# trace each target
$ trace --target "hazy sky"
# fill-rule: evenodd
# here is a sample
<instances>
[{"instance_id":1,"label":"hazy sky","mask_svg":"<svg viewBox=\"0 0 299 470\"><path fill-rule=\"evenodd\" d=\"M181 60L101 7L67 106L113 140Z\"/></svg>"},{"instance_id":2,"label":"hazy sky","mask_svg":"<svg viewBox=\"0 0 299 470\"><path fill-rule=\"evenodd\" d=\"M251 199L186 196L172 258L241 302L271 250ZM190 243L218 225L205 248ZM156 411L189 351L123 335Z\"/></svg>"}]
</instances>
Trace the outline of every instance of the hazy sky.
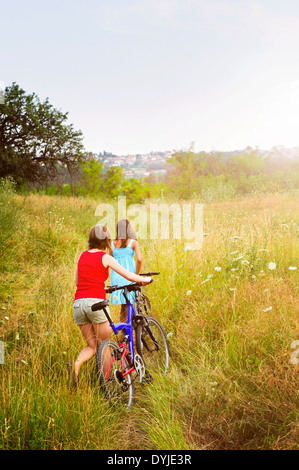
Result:
<instances>
[{"instance_id":1,"label":"hazy sky","mask_svg":"<svg viewBox=\"0 0 299 470\"><path fill-rule=\"evenodd\" d=\"M54 106L69 113L69 121L83 131L86 150L97 152L105 150L118 154L143 153L153 150L180 150L195 142L195 150L233 150L248 146L270 148L275 145L299 146L299 0L293 0L50 0L0 0L0 79L6 86L15 81L28 93L35 92L43 100L47 97Z\"/></svg>"}]
</instances>

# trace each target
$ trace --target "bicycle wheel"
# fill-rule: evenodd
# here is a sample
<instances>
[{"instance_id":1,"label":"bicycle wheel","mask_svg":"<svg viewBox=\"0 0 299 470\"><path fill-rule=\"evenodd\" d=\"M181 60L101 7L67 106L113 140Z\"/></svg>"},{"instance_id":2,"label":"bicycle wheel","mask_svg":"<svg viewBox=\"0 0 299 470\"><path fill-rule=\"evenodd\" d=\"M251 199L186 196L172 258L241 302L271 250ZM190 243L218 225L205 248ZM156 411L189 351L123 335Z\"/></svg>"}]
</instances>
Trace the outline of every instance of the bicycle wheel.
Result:
<instances>
[{"instance_id":1,"label":"bicycle wheel","mask_svg":"<svg viewBox=\"0 0 299 470\"><path fill-rule=\"evenodd\" d=\"M129 374L124 378L122 378L121 356L122 354L120 349L117 343L111 340L104 340L98 347L96 359L98 377L103 388L106 397L112 405L121 404L128 404L129 407L133 405L135 401L135 389L131 374ZM125 371L129 370L128 360L124 357L124 367Z\"/></svg>"},{"instance_id":2,"label":"bicycle wheel","mask_svg":"<svg viewBox=\"0 0 299 470\"><path fill-rule=\"evenodd\" d=\"M170 351L168 342L165 331L157 319L149 315L146 315L144 324L137 325L136 334L136 349L145 362L146 370L150 373L157 371L166 373L169 367Z\"/></svg>"}]
</instances>

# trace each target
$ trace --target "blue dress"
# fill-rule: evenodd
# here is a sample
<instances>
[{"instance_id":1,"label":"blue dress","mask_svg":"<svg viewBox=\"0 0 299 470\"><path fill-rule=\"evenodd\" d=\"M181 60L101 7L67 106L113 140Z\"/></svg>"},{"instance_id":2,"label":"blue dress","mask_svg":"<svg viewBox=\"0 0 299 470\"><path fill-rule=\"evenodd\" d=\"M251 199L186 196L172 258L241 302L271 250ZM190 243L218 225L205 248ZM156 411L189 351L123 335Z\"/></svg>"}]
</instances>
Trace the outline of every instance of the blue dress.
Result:
<instances>
[{"instance_id":1,"label":"blue dress","mask_svg":"<svg viewBox=\"0 0 299 470\"><path fill-rule=\"evenodd\" d=\"M134 241L131 238L126 248L115 248L113 241L111 245L112 247L112 255L119 263L123 267L132 273L136 272L135 266L135 262L134 258L135 252L133 248L131 247ZM110 285L118 285L120 286L132 283L126 279L122 276L117 273L113 270L111 270ZM123 295L123 290L119 290L112 293L110 297L110 304L113 305L122 304L126 304L126 301ZM134 303L135 299L135 293L130 291L127 295L131 303Z\"/></svg>"}]
</instances>

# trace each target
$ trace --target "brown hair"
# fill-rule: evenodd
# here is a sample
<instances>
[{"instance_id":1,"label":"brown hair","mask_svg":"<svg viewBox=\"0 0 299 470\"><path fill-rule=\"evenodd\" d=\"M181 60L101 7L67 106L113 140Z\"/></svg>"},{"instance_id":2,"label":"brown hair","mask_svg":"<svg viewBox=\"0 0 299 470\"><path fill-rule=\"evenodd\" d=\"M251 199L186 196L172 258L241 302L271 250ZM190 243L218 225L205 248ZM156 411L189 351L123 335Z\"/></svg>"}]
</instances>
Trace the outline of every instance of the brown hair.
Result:
<instances>
[{"instance_id":1,"label":"brown hair","mask_svg":"<svg viewBox=\"0 0 299 470\"><path fill-rule=\"evenodd\" d=\"M88 246L89 250L90 249L111 250L110 239L111 241L111 235L109 230L107 226L99 225L97 225L93 227L92 228L89 233Z\"/></svg>"},{"instance_id":2,"label":"brown hair","mask_svg":"<svg viewBox=\"0 0 299 470\"><path fill-rule=\"evenodd\" d=\"M130 222L126 219L123 219L119 220L116 226L116 239L120 239L122 242L121 244L121 248L127 247L127 243L128 239L132 239L136 240L136 234L132 227Z\"/></svg>"}]
</instances>

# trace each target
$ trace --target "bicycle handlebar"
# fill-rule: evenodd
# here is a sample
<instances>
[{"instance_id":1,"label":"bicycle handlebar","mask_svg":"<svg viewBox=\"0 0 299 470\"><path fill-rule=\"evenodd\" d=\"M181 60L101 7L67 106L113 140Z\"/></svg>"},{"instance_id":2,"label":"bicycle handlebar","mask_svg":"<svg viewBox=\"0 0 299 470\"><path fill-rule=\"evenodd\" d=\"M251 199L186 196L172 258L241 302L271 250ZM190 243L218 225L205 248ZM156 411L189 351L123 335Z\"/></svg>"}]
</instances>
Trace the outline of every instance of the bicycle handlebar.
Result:
<instances>
[{"instance_id":1,"label":"bicycle handlebar","mask_svg":"<svg viewBox=\"0 0 299 470\"><path fill-rule=\"evenodd\" d=\"M141 284L142 283L134 283L130 284L122 286L114 285L116 286L107 286L105 289L106 293L111 293L117 290L122 290L126 288L128 291L137 289L138 288L142 287ZM153 280L151 280L148 284L153 282Z\"/></svg>"},{"instance_id":2,"label":"bicycle handlebar","mask_svg":"<svg viewBox=\"0 0 299 470\"><path fill-rule=\"evenodd\" d=\"M151 272L147 273L143 273L139 274L141 276L149 276L158 275L161 273L159 272Z\"/></svg>"}]
</instances>

